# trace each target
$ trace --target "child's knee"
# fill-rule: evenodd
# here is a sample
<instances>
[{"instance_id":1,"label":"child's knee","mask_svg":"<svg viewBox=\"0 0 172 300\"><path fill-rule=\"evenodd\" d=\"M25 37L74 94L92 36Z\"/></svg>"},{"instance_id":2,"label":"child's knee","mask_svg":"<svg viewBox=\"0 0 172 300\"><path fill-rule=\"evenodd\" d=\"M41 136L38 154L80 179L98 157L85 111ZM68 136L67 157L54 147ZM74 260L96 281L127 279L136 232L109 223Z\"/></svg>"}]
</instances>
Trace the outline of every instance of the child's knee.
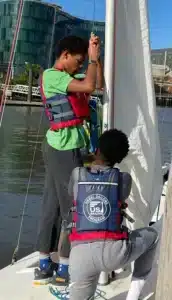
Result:
<instances>
[{"instance_id":1,"label":"child's knee","mask_svg":"<svg viewBox=\"0 0 172 300\"><path fill-rule=\"evenodd\" d=\"M152 238L152 246L156 246L158 244L159 240L159 235L158 231L151 227L148 227L148 231L151 232Z\"/></svg>"},{"instance_id":2,"label":"child's knee","mask_svg":"<svg viewBox=\"0 0 172 300\"><path fill-rule=\"evenodd\" d=\"M74 300L89 299L94 299L94 295L96 290L96 285L91 280L91 282L88 280L86 280L82 282L81 281L73 282L69 285L70 295L70 300Z\"/></svg>"}]
</instances>

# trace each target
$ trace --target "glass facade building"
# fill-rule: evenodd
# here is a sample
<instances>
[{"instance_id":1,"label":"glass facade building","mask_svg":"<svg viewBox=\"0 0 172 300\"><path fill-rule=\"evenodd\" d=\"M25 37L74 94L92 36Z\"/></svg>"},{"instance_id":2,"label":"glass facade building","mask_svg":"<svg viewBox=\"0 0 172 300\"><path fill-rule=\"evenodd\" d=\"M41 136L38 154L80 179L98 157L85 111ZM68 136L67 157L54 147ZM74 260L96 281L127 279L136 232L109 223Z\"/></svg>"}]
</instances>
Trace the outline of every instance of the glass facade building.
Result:
<instances>
[{"instance_id":1,"label":"glass facade building","mask_svg":"<svg viewBox=\"0 0 172 300\"><path fill-rule=\"evenodd\" d=\"M80 36L88 39L92 30L100 36L102 40L102 55L104 55L104 31L105 27L103 22L94 22L80 19L72 16L62 11L60 7L39 1L24 1L23 15L17 45L14 63L14 67L17 69L24 66L25 62L32 64L38 64L45 68L52 64L55 58L53 49L58 40L67 35L72 34ZM12 41L15 29L18 11L18 1L8 0L0 0L0 65L7 64L9 60Z\"/></svg>"},{"instance_id":2,"label":"glass facade building","mask_svg":"<svg viewBox=\"0 0 172 300\"><path fill-rule=\"evenodd\" d=\"M47 55L49 46L51 42L53 21L54 12L54 8L43 3L39 2L25 1L24 5L23 14L17 45L15 57L14 61L14 65L18 66L23 66L27 62L35 64L39 64L43 66L47 65L48 58ZM18 4L14 1L0 1L0 63L8 63L10 54L10 50L15 29L16 25L17 16L18 10Z\"/></svg>"},{"instance_id":3,"label":"glass facade building","mask_svg":"<svg viewBox=\"0 0 172 300\"><path fill-rule=\"evenodd\" d=\"M26 0L24 3L23 15L17 45L14 63L14 69L16 70L22 68L26 62L32 64L38 64L44 68L52 65L55 58L54 51L55 45L62 37L73 34L89 39L90 33L93 32L100 36L102 43L102 59L104 56L105 28L104 22L95 22L82 19L73 16L61 10L59 6L39 1L34 1ZM18 1L14 0L0 0L0 69L7 65L9 61L11 45L16 25L18 10ZM164 64L165 58L165 53L167 50L167 59L166 64L172 68L172 49L159 49L157 50L152 50L151 56L152 56L152 64Z\"/></svg>"}]
</instances>

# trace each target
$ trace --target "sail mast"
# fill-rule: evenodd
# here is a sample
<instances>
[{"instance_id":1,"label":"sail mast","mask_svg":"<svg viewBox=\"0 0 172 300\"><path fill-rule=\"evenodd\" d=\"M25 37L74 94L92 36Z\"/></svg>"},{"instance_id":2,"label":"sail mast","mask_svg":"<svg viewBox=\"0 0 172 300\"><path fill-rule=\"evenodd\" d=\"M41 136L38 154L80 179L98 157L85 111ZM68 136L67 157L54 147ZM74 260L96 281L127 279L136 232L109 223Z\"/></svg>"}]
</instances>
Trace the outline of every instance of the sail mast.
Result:
<instances>
[{"instance_id":1,"label":"sail mast","mask_svg":"<svg viewBox=\"0 0 172 300\"><path fill-rule=\"evenodd\" d=\"M103 131L111 128L114 127L114 96L115 90L114 92L115 78L115 54L116 34L115 36L116 28L116 0L106 0L106 10L105 31L105 57L104 66L105 88L104 95L103 116Z\"/></svg>"},{"instance_id":2,"label":"sail mast","mask_svg":"<svg viewBox=\"0 0 172 300\"><path fill-rule=\"evenodd\" d=\"M103 103L103 131L114 127L114 106L115 84L115 60L116 54L115 50L116 42L116 4L117 0L106 0L106 8L105 31L105 50L104 71L105 85ZM104 272L101 272L99 279L99 284L103 284L104 285L108 284L108 273Z\"/></svg>"}]
</instances>

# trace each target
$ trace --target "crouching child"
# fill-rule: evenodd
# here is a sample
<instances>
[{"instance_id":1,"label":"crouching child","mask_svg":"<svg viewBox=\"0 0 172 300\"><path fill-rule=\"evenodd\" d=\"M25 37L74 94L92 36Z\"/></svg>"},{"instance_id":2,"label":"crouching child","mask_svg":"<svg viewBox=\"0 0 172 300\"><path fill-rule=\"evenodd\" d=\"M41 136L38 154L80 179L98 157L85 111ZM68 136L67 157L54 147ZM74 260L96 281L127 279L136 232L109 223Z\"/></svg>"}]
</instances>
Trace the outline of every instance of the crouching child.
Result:
<instances>
[{"instance_id":1,"label":"crouching child","mask_svg":"<svg viewBox=\"0 0 172 300\"><path fill-rule=\"evenodd\" d=\"M122 225L124 216L127 216L125 210L127 206L125 202L130 193L132 182L130 174L122 172L116 167L127 155L129 151L129 144L127 136L121 131L114 128L103 133L99 139L99 147L94 160L90 167L79 167L74 169L72 173L69 185L69 192L74 197L72 230L70 237L72 248L70 254L70 261L69 265L71 282L69 295L66 295L66 299L75 300L83 300L94 299L94 296L101 271L110 272L122 268L134 261L134 268L130 287L126 300L138 300L146 279L151 270L158 241L158 233L151 227L139 229L130 232Z\"/></svg>"}]
</instances>

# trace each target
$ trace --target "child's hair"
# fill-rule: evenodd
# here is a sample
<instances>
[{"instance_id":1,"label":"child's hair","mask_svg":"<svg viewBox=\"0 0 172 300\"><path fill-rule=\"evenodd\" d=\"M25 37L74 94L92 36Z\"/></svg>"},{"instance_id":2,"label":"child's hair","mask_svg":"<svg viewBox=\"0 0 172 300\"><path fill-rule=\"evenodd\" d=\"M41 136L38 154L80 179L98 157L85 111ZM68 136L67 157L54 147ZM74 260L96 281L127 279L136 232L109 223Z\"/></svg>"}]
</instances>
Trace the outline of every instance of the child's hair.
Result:
<instances>
[{"instance_id":1,"label":"child's hair","mask_svg":"<svg viewBox=\"0 0 172 300\"><path fill-rule=\"evenodd\" d=\"M57 59L58 58L59 58L61 54L65 51L67 51L72 55L80 54L85 56L88 52L89 43L88 40L86 40L80 37L74 36L67 36L60 40L58 44L57 45L55 53Z\"/></svg>"},{"instance_id":2,"label":"child's hair","mask_svg":"<svg viewBox=\"0 0 172 300\"><path fill-rule=\"evenodd\" d=\"M100 136L99 141L99 150L101 157L109 166L113 167L116 163L120 163L127 155L129 151L129 142L127 137L126 134L119 130L115 129L111 129L107 131L106 131Z\"/></svg>"}]
</instances>

